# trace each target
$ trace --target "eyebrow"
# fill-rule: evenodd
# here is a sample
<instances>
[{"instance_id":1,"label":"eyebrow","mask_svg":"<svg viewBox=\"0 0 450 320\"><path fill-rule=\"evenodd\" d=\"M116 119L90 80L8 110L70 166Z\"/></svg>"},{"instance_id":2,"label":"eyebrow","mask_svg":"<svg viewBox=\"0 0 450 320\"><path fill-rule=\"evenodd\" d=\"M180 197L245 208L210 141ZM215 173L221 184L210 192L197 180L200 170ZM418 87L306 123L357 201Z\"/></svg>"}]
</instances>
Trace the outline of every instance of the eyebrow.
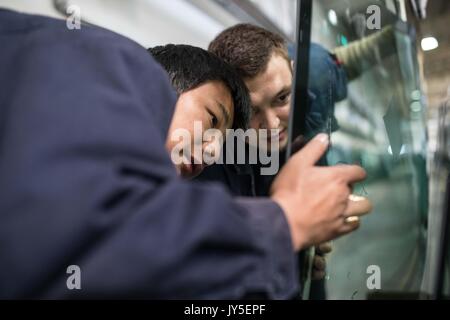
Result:
<instances>
[{"instance_id":1,"label":"eyebrow","mask_svg":"<svg viewBox=\"0 0 450 320\"><path fill-rule=\"evenodd\" d=\"M216 100L217 103L222 114L225 119L226 123L227 124L231 122L231 117L228 111L223 104Z\"/></svg>"}]
</instances>

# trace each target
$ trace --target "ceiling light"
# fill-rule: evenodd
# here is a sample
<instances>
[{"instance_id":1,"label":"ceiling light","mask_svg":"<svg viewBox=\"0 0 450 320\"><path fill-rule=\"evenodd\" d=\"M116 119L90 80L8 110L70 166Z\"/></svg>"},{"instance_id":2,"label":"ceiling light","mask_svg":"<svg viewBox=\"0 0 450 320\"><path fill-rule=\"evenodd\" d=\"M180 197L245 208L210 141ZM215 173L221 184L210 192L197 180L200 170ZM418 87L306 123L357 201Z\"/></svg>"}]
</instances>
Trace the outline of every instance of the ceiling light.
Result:
<instances>
[{"instance_id":1,"label":"ceiling light","mask_svg":"<svg viewBox=\"0 0 450 320\"><path fill-rule=\"evenodd\" d=\"M331 10L328 11L328 19L332 25L336 26L338 22L337 15L335 11L331 9Z\"/></svg>"},{"instance_id":2,"label":"ceiling light","mask_svg":"<svg viewBox=\"0 0 450 320\"><path fill-rule=\"evenodd\" d=\"M432 50L438 47L438 42L436 38L432 37L426 37L421 40L421 46L423 51L427 51Z\"/></svg>"}]
</instances>

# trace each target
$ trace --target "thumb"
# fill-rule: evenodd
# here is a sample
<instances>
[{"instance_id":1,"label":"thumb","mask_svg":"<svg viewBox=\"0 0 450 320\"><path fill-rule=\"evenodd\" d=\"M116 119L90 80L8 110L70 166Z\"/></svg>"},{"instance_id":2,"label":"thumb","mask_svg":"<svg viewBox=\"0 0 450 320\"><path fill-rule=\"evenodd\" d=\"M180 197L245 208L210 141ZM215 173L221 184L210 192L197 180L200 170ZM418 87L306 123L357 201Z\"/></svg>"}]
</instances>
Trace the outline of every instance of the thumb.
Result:
<instances>
[{"instance_id":1,"label":"thumb","mask_svg":"<svg viewBox=\"0 0 450 320\"><path fill-rule=\"evenodd\" d=\"M327 150L329 143L329 139L327 134L321 133L316 136L299 151L293 157L300 159L298 160L304 165L314 166L319 160Z\"/></svg>"}]
</instances>

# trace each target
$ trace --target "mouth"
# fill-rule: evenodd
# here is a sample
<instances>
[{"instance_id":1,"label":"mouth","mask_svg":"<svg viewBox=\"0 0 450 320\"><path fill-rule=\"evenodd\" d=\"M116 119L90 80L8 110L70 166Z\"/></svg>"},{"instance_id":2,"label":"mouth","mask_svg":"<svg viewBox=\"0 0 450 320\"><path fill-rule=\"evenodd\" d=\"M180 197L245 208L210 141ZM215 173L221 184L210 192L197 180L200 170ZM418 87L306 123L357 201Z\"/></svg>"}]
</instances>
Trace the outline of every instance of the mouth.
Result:
<instances>
[{"instance_id":1,"label":"mouth","mask_svg":"<svg viewBox=\"0 0 450 320\"><path fill-rule=\"evenodd\" d=\"M284 128L284 129L280 131L279 135L279 139L280 141L284 140L287 136L287 128Z\"/></svg>"},{"instance_id":2,"label":"mouth","mask_svg":"<svg viewBox=\"0 0 450 320\"><path fill-rule=\"evenodd\" d=\"M190 163L186 164L184 162L181 166L181 175L184 177L189 178L193 178L197 176L203 171L206 166L203 162L199 163L200 161L195 160L195 157L191 157Z\"/></svg>"},{"instance_id":3,"label":"mouth","mask_svg":"<svg viewBox=\"0 0 450 320\"><path fill-rule=\"evenodd\" d=\"M284 140L287 136L287 128L283 128L285 129L280 129L278 135L272 135L268 137L269 142L276 140L280 141Z\"/></svg>"}]
</instances>

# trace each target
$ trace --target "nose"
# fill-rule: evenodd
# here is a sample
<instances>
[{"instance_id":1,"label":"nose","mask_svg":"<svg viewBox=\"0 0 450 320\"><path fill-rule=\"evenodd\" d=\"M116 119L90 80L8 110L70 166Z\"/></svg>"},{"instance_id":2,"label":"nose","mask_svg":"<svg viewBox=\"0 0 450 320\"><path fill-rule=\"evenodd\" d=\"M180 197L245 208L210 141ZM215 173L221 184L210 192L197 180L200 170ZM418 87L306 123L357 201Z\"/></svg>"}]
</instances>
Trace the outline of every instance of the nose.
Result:
<instances>
[{"instance_id":1,"label":"nose","mask_svg":"<svg viewBox=\"0 0 450 320\"><path fill-rule=\"evenodd\" d=\"M266 110L264 119L263 124L263 128L266 129L275 129L279 128L280 122L280 120L278 116L274 110L270 109L269 109L267 110Z\"/></svg>"},{"instance_id":2,"label":"nose","mask_svg":"<svg viewBox=\"0 0 450 320\"><path fill-rule=\"evenodd\" d=\"M222 148L221 144L217 141L212 141L214 142L209 142L204 144L203 149L203 156L204 154L203 162L205 166L208 166L212 164L216 161L217 161L220 155Z\"/></svg>"},{"instance_id":3,"label":"nose","mask_svg":"<svg viewBox=\"0 0 450 320\"><path fill-rule=\"evenodd\" d=\"M215 149L213 144L212 143L208 143L204 148L204 154L209 157L211 157L211 158L215 156Z\"/></svg>"}]
</instances>

